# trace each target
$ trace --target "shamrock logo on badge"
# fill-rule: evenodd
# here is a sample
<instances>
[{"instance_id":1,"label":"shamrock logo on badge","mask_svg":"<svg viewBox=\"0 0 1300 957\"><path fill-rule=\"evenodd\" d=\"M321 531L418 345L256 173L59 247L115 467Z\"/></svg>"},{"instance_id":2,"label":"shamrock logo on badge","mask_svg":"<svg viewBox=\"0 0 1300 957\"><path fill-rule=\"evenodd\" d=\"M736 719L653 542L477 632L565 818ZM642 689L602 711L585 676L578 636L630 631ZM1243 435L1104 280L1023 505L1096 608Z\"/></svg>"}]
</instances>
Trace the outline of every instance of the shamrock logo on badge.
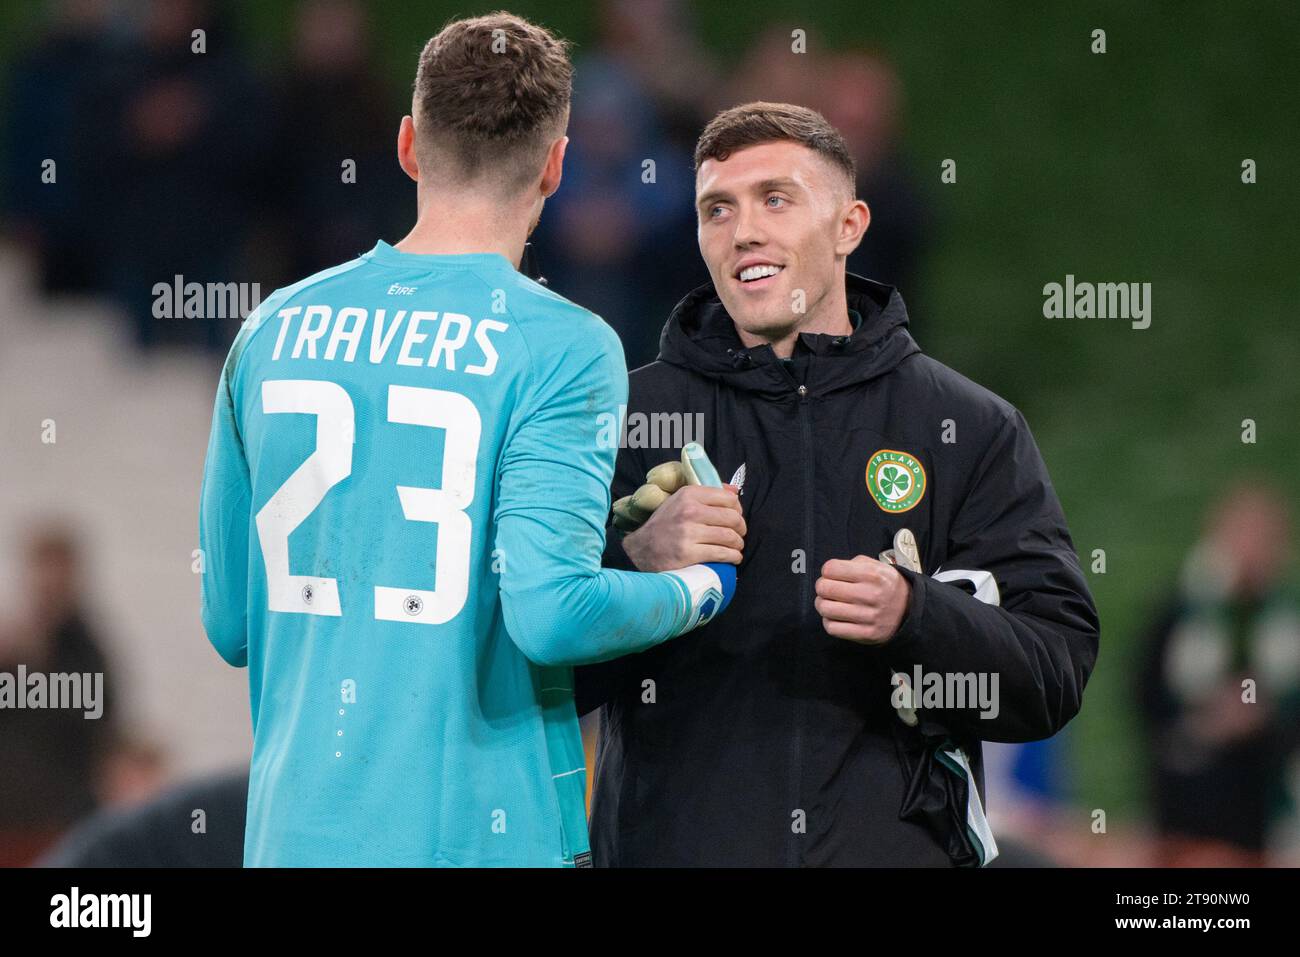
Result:
<instances>
[{"instance_id":1,"label":"shamrock logo on badge","mask_svg":"<svg viewBox=\"0 0 1300 957\"><path fill-rule=\"evenodd\" d=\"M902 469L892 466L887 466L881 470L880 485L881 489L892 502L904 497L912 485L912 481Z\"/></svg>"},{"instance_id":2,"label":"shamrock logo on badge","mask_svg":"<svg viewBox=\"0 0 1300 957\"><path fill-rule=\"evenodd\" d=\"M924 470L920 463L910 454L896 450L882 449L872 455L866 470L866 484L873 498L882 510L892 513L898 513L908 511L919 503L925 492L926 478Z\"/></svg>"}]
</instances>

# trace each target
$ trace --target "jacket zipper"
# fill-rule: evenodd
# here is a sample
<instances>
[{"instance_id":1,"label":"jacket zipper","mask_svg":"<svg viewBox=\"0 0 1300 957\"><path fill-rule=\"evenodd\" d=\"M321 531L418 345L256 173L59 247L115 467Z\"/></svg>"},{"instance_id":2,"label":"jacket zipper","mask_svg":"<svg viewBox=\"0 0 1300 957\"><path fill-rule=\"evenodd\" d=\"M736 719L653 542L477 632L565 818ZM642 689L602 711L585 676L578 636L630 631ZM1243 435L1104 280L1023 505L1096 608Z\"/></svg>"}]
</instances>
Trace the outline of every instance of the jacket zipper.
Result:
<instances>
[{"instance_id":1,"label":"jacket zipper","mask_svg":"<svg viewBox=\"0 0 1300 957\"><path fill-rule=\"evenodd\" d=\"M804 466L804 531L805 567L802 586L802 598L799 617L798 644L802 645L808 626L809 611L812 607L815 546L813 512L814 467L812 434L806 384L799 384L797 388L802 439L801 449ZM806 716L804 699L800 696L795 699L795 716L791 768L793 796L796 808L802 805L802 740ZM801 866L803 862L803 845L809 837L808 808L803 807L805 830L801 840L792 834L789 859L790 866ZM801 695L803 687L804 656L802 647L796 647L794 667L796 695Z\"/></svg>"}]
</instances>

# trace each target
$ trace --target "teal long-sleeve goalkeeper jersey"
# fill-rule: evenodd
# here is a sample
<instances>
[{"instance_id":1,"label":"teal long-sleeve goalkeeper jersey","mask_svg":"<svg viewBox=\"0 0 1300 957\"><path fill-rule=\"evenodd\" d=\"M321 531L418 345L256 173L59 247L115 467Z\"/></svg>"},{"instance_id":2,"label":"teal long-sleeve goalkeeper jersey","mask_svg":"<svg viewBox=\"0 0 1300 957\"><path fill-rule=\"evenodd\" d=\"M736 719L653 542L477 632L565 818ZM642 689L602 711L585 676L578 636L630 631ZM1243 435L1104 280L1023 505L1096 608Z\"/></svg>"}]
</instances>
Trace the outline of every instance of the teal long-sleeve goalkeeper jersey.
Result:
<instances>
[{"instance_id":1,"label":"teal long-sleeve goalkeeper jersey","mask_svg":"<svg viewBox=\"0 0 1300 957\"><path fill-rule=\"evenodd\" d=\"M248 667L253 734L245 865L572 865L587 853L584 758L572 694L571 667L643 650L683 631L692 615L690 589L672 574L633 574L599 567L627 382L621 343L603 320L529 280L496 254L417 255L380 243L369 253L274 293L246 320L226 363L216 398L201 501L202 617L209 639L227 663Z\"/></svg>"}]
</instances>

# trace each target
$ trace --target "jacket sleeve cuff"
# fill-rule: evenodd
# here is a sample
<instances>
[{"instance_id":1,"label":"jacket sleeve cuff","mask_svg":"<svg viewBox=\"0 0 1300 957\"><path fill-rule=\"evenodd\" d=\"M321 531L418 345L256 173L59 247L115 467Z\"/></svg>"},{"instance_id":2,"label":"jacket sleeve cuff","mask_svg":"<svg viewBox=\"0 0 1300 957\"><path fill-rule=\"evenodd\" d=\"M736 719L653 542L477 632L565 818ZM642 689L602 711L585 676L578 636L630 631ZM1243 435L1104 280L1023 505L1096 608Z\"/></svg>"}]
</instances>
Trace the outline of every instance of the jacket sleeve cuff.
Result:
<instances>
[{"instance_id":1,"label":"jacket sleeve cuff","mask_svg":"<svg viewBox=\"0 0 1300 957\"><path fill-rule=\"evenodd\" d=\"M914 650L918 642L922 640L921 628L925 607L928 579L908 569L896 566L898 572L908 581L910 588L909 602L902 621L897 631L884 645L891 653L904 654Z\"/></svg>"}]
</instances>

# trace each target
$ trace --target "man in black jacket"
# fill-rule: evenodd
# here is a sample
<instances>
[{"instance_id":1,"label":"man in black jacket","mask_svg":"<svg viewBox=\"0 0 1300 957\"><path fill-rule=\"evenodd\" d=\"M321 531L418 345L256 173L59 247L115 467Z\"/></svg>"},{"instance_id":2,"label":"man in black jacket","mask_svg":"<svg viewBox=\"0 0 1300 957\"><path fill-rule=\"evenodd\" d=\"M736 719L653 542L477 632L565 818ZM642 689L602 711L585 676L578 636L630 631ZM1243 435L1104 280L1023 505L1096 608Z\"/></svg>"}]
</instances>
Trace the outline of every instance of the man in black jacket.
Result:
<instances>
[{"instance_id":1,"label":"man in black jacket","mask_svg":"<svg viewBox=\"0 0 1300 957\"><path fill-rule=\"evenodd\" d=\"M706 560L742 560L732 608L689 640L578 672L579 709L603 708L591 824L595 861L605 865L980 865L997 853L983 813L980 740L1027 741L1054 735L1077 713L1098 648L1099 624L1056 494L1024 418L1009 403L920 352L897 290L846 273L845 262L869 224L869 208L853 196L853 162L842 138L818 113L796 106L755 102L719 114L704 131L696 150L699 244L713 280L681 300L664 329L658 361L632 373L626 430L612 493L618 499L643 484L648 469L678 456L682 439L655 425L703 423L702 444L740 495L744 521L717 490L686 488L671 496L640 529L624 536L610 529L605 564L647 570Z\"/></svg>"}]
</instances>

